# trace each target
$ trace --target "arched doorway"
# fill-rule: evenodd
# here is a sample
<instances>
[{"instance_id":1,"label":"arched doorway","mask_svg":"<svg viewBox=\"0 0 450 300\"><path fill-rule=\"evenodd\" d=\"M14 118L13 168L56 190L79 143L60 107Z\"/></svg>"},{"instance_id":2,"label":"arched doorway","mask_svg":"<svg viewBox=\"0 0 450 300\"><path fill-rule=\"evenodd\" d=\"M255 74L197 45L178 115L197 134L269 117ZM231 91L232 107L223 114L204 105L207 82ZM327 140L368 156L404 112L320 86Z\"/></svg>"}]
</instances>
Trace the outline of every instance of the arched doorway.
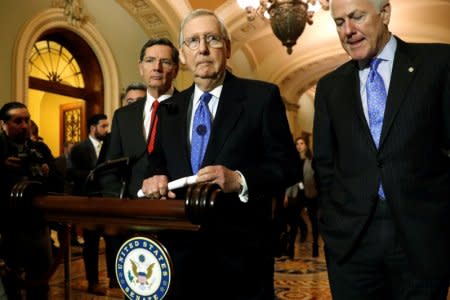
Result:
<instances>
[{"instance_id":1,"label":"arched doorway","mask_svg":"<svg viewBox=\"0 0 450 300\"><path fill-rule=\"evenodd\" d=\"M74 32L59 28L45 31L32 48L29 60L29 81L28 106L32 117L40 128L40 135L44 137L46 142L55 155L62 152L64 141L78 142L85 138L85 118L95 113L103 112L104 103L103 86L103 80L100 65L95 55L86 42Z\"/></svg>"},{"instance_id":2,"label":"arched doorway","mask_svg":"<svg viewBox=\"0 0 450 300\"><path fill-rule=\"evenodd\" d=\"M120 91L118 77L118 70L111 50L105 40L92 23L88 20L79 26L73 26L68 23L62 8L50 8L36 15L25 24L20 33L14 47L12 84L13 86L13 99L29 104L29 78L29 58L35 43L43 38L47 35L52 35L63 30L67 33L67 42L71 44L70 33L73 33L84 41L95 55L98 61L100 70L103 80L103 100L94 105L93 112L102 111L111 117L115 109L119 107ZM60 152L57 146L55 151L52 148L54 156ZM57 120L54 120L54 126L57 125ZM82 51L78 49L75 51Z\"/></svg>"}]
</instances>

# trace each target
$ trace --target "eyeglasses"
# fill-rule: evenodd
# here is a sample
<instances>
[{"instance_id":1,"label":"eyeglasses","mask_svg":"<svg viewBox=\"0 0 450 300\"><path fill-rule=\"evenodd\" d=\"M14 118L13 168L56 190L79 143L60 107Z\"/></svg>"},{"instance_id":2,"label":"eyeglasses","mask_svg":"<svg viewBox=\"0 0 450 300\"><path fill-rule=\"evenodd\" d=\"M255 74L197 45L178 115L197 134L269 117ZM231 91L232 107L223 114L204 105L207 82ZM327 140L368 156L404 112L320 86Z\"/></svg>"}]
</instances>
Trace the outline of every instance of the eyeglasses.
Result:
<instances>
[{"instance_id":1,"label":"eyeglasses","mask_svg":"<svg viewBox=\"0 0 450 300\"><path fill-rule=\"evenodd\" d=\"M160 64L164 67L166 67L168 68L173 66L174 64L171 59L161 58L159 59L155 57L145 57L143 60L144 63L155 64Z\"/></svg>"},{"instance_id":2,"label":"eyeglasses","mask_svg":"<svg viewBox=\"0 0 450 300\"><path fill-rule=\"evenodd\" d=\"M202 38L203 38L210 48L222 48L224 45L224 37L214 34L206 34L208 35L199 36L195 36L188 38L184 40L184 43L189 49L194 50L198 49L200 45L201 39Z\"/></svg>"}]
</instances>

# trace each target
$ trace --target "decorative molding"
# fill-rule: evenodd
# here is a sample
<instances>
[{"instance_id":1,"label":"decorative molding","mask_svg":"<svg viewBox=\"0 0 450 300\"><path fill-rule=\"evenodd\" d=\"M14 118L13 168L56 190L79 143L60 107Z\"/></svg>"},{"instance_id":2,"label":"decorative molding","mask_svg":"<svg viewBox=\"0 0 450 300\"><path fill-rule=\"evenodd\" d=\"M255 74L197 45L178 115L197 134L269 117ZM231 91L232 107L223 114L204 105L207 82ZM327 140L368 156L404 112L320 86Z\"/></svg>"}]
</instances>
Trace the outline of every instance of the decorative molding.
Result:
<instances>
[{"instance_id":1,"label":"decorative molding","mask_svg":"<svg viewBox=\"0 0 450 300\"><path fill-rule=\"evenodd\" d=\"M80 27L71 26L66 20L63 8L50 8L38 14L37 14L24 25L17 37L14 47L14 52L13 65L12 91L14 99L19 99L28 104L28 62L32 47L42 34L48 30L54 28L63 28L75 32L87 42L92 49L100 63L104 84L104 113L112 117L114 111L119 107L120 91L118 80L119 76L117 67L112 52L103 36L99 33L93 24L88 21Z\"/></svg>"},{"instance_id":2,"label":"decorative molding","mask_svg":"<svg viewBox=\"0 0 450 300\"><path fill-rule=\"evenodd\" d=\"M285 109L288 111L292 111L297 112L299 110L300 106L299 104L290 102L284 97L282 97L283 102L285 106Z\"/></svg>"},{"instance_id":3,"label":"decorative molding","mask_svg":"<svg viewBox=\"0 0 450 300\"><path fill-rule=\"evenodd\" d=\"M140 20L147 26L151 29L151 27L159 27L164 26L164 24L160 18L156 13L150 12L152 13L143 14L139 16Z\"/></svg>"},{"instance_id":4,"label":"decorative molding","mask_svg":"<svg viewBox=\"0 0 450 300\"><path fill-rule=\"evenodd\" d=\"M85 23L87 20L87 16L83 12L83 4L82 0L52 0L51 7L56 8L64 8L64 14L66 17L67 22L73 26L78 27Z\"/></svg>"}]
</instances>

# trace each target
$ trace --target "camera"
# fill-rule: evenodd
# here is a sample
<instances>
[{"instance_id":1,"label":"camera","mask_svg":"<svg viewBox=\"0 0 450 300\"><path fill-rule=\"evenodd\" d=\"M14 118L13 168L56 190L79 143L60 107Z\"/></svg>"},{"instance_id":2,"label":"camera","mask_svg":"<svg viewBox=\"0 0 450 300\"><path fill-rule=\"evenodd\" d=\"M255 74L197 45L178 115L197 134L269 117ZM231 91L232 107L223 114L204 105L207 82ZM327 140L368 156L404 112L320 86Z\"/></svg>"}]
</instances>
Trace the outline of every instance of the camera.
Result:
<instances>
[{"instance_id":1,"label":"camera","mask_svg":"<svg viewBox=\"0 0 450 300\"><path fill-rule=\"evenodd\" d=\"M45 160L42 154L36 148L31 145L26 144L22 150L16 154L21 160L21 173L27 176L31 179L38 179L44 177L41 169L41 165L45 163Z\"/></svg>"}]
</instances>

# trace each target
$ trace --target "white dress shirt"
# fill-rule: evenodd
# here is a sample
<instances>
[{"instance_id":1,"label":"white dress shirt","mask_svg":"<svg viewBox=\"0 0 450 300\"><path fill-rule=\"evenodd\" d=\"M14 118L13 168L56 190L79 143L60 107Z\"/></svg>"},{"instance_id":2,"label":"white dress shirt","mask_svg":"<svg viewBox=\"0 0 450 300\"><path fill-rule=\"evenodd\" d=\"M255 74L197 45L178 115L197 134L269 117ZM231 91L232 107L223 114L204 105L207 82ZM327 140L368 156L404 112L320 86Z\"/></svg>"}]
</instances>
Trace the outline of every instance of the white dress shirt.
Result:
<instances>
[{"instance_id":1,"label":"white dress shirt","mask_svg":"<svg viewBox=\"0 0 450 300\"><path fill-rule=\"evenodd\" d=\"M386 95L388 95L393 65L395 53L397 46L397 41L392 34L389 40L382 51L377 57L382 60L379 65L377 69L378 72L382 78L385 86L386 91ZM368 109L366 88L366 84L368 77L370 69L369 65L359 70L360 87L360 91L362 103L364 114L368 124L369 124Z\"/></svg>"},{"instance_id":2,"label":"white dress shirt","mask_svg":"<svg viewBox=\"0 0 450 300\"><path fill-rule=\"evenodd\" d=\"M214 120L217 110L219 102L221 92L222 92L223 85L220 85L209 92L212 96L211 100L208 103L208 108L210 112L211 116L211 123ZM200 102L200 98L204 92L195 85L195 87L193 99L193 103L190 121L189 136L189 141L193 140L192 139L192 131L193 123L195 112ZM240 200L245 203L248 202L248 187L245 178L241 172L237 170L234 170L241 176L243 189L239 194Z\"/></svg>"}]
</instances>

